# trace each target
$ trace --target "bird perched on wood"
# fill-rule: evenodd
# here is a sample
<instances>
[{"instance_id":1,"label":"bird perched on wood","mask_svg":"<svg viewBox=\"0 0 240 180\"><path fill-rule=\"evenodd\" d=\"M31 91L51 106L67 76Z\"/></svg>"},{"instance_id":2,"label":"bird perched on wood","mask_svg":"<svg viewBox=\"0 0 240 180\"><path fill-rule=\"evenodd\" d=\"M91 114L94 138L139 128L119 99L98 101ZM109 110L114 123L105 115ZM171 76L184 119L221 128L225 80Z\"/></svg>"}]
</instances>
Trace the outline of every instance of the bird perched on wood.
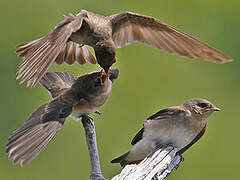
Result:
<instances>
[{"instance_id":1,"label":"bird perched on wood","mask_svg":"<svg viewBox=\"0 0 240 180\"><path fill-rule=\"evenodd\" d=\"M65 72L47 72L39 83L47 89L53 98L51 101L39 107L28 119L23 125L12 133L8 139L7 148L6 150L14 164L20 163L21 167L29 163L39 155L39 154L53 138L60 129L69 115L78 121L82 115L88 115L95 112L98 112L98 109L104 105L110 95L113 81L118 78L119 73L119 69L111 69L107 75L101 71L98 71L83 75L77 78Z\"/></svg>"},{"instance_id":2,"label":"bird perched on wood","mask_svg":"<svg viewBox=\"0 0 240 180\"><path fill-rule=\"evenodd\" d=\"M28 86L35 86L50 66L55 62L59 64L65 63L72 64L76 61L81 64L85 64L87 61L93 64L98 63L105 71L107 73L109 69L116 60L116 48L119 48L137 41L144 43L150 46L176 55L183 56L193 59L197 58L212 62L222 63L231 61L231 58L222 53L216 49L211 47L200 41L168 25L163 23L152 17L142 15L130 12L126 12L113 15L107 17L92 13L82 9L79 14L75 15L70 14L61 22L55 27L53 31L42 37L33 41L17 46L17 51L16 51L23 60L19 68L17 79L22 79L20 83L28 80ZM89 50L87 45L92 46L95 52L96 59Z\"/></svg>"},{"instance_id":3,"label":"bird perched on wood","mask_svg":"<svg viewBox=\"0 0 240 180\"><path fill-rule=\"evenodd\" d=\"M172 146L178 149L178 153L181 154L184 152L200 139L203 135L206 129L207 119L214 111L219 111L221 110L207 100L198 98L194 98L187 101L183 105L176 106L161 110L155 114L151 116L144 122L143 127L137 134L133 139L131 143L133 147L130 151L115 159L110 162L113 163L120 163L122 167L128 164L137 163L144 159L147 155L153 152L159 148L163 148L167 146Z\"/></svg>"}]
</instances>

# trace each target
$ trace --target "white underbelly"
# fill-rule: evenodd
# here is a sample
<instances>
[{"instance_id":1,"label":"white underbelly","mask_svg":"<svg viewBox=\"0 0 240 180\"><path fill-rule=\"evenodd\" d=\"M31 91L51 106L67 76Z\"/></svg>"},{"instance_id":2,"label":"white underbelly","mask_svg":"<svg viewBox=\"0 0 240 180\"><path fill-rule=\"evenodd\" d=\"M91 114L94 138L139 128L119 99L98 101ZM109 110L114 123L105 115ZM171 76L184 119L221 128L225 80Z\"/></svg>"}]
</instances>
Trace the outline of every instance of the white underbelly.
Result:
<instances>
[{"instance_id":1,"label":"white underbelly","mask_svg":"<svg viewBox=\"0 0 240 180\"><path fill-rule=\"evenodd\" d=\"M110 83L105 90L105 92L100 95L95 97L90 101L82 100L78 105L74 106L74 107L70 116L75 120L77 121L80 120L81 115L85 114L88 115L89 115L96 112L97 111L103 106L109 97L111 92L112 87L112 83L108 78L108 83Z\"/></svg>"},{"instance_id":2,"label":"white underbelly","mask_svg":"<svg viewBox=\"0 0 240 180\"><path fill-rule=\"evenodd\" d=\"M170 144L179 149L179 150L186 146L187 145L195 138L196 134L190 129L183 127L176 128L178 127L170 129L145 129L143 139L141 140L136 144L134 146L132 150L127 159L130 161L140 160L144 158L150 153L155 150L157 144L158 145L166 145Z\"/></svg>"},{"instance_id":3,"label":"white underbelly","mask_svg":"<svg viewBox=\"0 0 240 180\"><path fill-rule=\"evenodd\" d=\"M147 142L148 141L155 142L159 144L165 144L163 145L170 144L171 144L175 146L176 148L181 149L191 142L193 140L195 133L191 129L183 127L178 127L180 128L165 129L167 130L162 129L159 131L154 130L150 129L151 130L147 129L144 135Z\"/></svg>"}]
</instances>

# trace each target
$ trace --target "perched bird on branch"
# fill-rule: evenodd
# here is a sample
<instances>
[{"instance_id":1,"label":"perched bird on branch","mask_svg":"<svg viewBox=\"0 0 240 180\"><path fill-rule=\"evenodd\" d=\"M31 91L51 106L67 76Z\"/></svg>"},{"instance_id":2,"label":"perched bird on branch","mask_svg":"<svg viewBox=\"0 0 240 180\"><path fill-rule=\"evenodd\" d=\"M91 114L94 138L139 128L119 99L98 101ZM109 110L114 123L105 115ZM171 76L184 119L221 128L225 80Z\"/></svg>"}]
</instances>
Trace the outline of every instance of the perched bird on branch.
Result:
<instances>
[{"instance_id":1,"label":"perched bird on branch","mask_svg":"<svg viewBox=\"0 0 240 180\"><path fill-rule=\"evenodd\" d=\"M110 162L113 163L119 163L123 166L130 164L137 163L144 159L145 157L159 148L163 148L168 146L172 146L178 149L178 153L181 154L184 152L200 139L203 135L206 129L207 119L212 113L216 111L220 111L221 110L207 100L198 98L194 98L187 101L183 105L176 106L161 110L155 114L151 116L144 122L143 127L137 134L133 139L131 143L133 147L130 151L115 159Z\"/></svg>"},{"instance_id":2,"label":"perched bird on branch","mask_svg":"<svg viewBox=\"0 0 240 180\"><path fill-rule=\"evenodd\" d=\"M29 163L39 155L39 154L53 138L60 129L69 115L78 121L82 115L88 115L98 111L98 109L102 107L109 97L111 92L113 81L118 78L119 73L119 69L111 69L107 75L101 71L92 72L81 76L77 78L65 72L47 72L40 81L40 84L48 90L53 99L49 102L39 107L28 119L23 125L12 133L8 139L6 151L14 164L19 164L23 166Z\"/></svg>"},{"instance_id":3,"label":"perched bird on branch","mask_svg":"<svg viewBox=\"0 0 240 180\"><path fill-rule=\"evenodd\" d=\"M105 71L107 73L109 69L116 60L116 49L132 43L136 41L144 43L154 48L160 49L166 52L181 56L184 56L195 60L195 58L217 63L223 63L231 61L231 58L214 48L168 25L163 23L152 17L142 15L130 12L126 12L113 15L107 17L89 12L85 10L81 10L79 14L75 15L70 14L61 22L55 27L53 31L42 37L33 41L17 46L17 51L16 51L23 60L19 68L17 79L21 79L21 83L28 80L28 86L35 86L50 66L55 62L59 64L65 63L72 64L76 61L80 64L85 64L87 61L93 64L98 63ZM96 58L93 56L87 45L92 46L95 52Z\"/></svg>"}]
</instances>

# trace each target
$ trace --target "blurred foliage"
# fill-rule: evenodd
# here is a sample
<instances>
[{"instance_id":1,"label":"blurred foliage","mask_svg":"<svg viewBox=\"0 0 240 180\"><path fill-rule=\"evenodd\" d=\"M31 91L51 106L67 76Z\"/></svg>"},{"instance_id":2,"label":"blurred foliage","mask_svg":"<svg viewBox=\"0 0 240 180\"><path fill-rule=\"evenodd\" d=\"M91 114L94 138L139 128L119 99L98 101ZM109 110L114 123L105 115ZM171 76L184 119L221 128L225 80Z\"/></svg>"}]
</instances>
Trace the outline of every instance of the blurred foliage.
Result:
<instances>
[{"instance_id":1,"label":"blurred foliage","mask_svg":"<svg viewBox=\"0 0 240 180\"><path fill-rule=\"evenodd\" d=\"M44 151L30 164L23 168L14 165L8 160L5 151L5 144L10 133L24 122L30 114L39 106L50 99L46 90L39 86L33 89L20 84L14 79L20 59L14 53L15 45L21 43L35 39L47 33L62 19L62 14L76 13L84 9L105 15L109 15L124 11L131 11L153 16L164 22L174 26L221 50L234 59L233 63L221 64L214 64L197 60L189 60L185 58L167 54L138 43L117 50L117 63L113 66L120 68L120 77L114 85L113 92L110 99L102 109L103 116L94 115L102 168L104 176L109 178L121 171L119 166L108 162L131 148L130 141L141 127L145 118L162 108L180 104L191 97L200 97L208 99L221 108L221 112L216 113L210 117L206 133L202 139L184 154L185 161L181 165L168 179L172 180L235 179L239 176L238 167L240 159L238 155L240 146L239 141L239 130L240 122L237 114L240 100L240 85L239 81L240 71L239 53L240 41L240 28L239 17L240 1L232 0L225 1L213 0L194 1L190 0L175 1L163 0L135 0L131 1L127 0L116 1L108 0L103 1L93 0L70 0L66 1L52 0L35 1L31 0L5 1L1 0L0 5L1 28L0 79L1 85L0 107L1 111L0 142L0 165L1 179L12 180L88 179L90 171L89 158L82 125L69 118L62 129ZM65 71L77 75L99 68L98 66L88 65L81 67L76 64L72 66L65 65L61 66L55 65L49 71Z\"/></svg>"}]
</instances>

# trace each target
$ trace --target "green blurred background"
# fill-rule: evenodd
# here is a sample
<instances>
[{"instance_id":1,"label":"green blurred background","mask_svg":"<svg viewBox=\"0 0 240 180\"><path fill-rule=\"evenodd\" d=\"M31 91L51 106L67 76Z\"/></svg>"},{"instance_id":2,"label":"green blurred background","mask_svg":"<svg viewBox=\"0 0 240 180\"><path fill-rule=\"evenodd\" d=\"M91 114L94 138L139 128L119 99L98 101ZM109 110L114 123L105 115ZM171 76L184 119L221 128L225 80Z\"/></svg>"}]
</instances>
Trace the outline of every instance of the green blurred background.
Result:
<instances>
[{"instance_id":1,"label":"green blurred background","mask_svg":"<svg viewBox=\"0 0 240 180\"><path fill-rule=\"evenodd\" d=\"M62 129L44 151L30 164L23 168L14 165L8 160L5 151L5 145L7 138L13 130L20 126L37 107L50 99L46 90L39 86L33 89L29 88L24 85L19 85L15 78L18 65L21 61L14 53L16 44L35 39L49 32L63 18L62 14L77 13L82 9L105 15L109 15L124 11L131 11L153 16L219 49L234 59L233 63L221 64L216 64L170 55L138 43L117 50L117 63L113 66L120 68L120 77L114 85L111 97L102 110L103 116L94 115L102 169L105 178L111 178L120 171L120 166L116 164L109 164L110 160L131 148L130 141L141 127L144 120L150 115L162 108L180 104L189 98L200 97L208 99L223 110L214 114L209 118L207 131L202 139L184 154L185 161L181 165L179 169L171 174L168 179L172 180L233 179L239 179L239 129L240 125L239 116L240 85L239 81L240 71L239 53L240 41L240 28L239 17L240 1L234 0L223 1L215 0L203 0L199 1L187 0L161 0L136 0L132 1L126 0L117 1L109 0L102 1L96 0L70 0L66 1L54 0L42 0L38 1L26 0L5 1L1 0L0 5L1 28L0 79L1 84L0 108L1 114L0 137L0 179L11 180L41 180L89 179L90 167L89 158L82 124L69 118ZM65 71L77 75L99 68L98 66L88 65L82 67L77 64L72 66L62 65L63 66L53 65L49 71Z\"/></svg>"}]
</instances>

